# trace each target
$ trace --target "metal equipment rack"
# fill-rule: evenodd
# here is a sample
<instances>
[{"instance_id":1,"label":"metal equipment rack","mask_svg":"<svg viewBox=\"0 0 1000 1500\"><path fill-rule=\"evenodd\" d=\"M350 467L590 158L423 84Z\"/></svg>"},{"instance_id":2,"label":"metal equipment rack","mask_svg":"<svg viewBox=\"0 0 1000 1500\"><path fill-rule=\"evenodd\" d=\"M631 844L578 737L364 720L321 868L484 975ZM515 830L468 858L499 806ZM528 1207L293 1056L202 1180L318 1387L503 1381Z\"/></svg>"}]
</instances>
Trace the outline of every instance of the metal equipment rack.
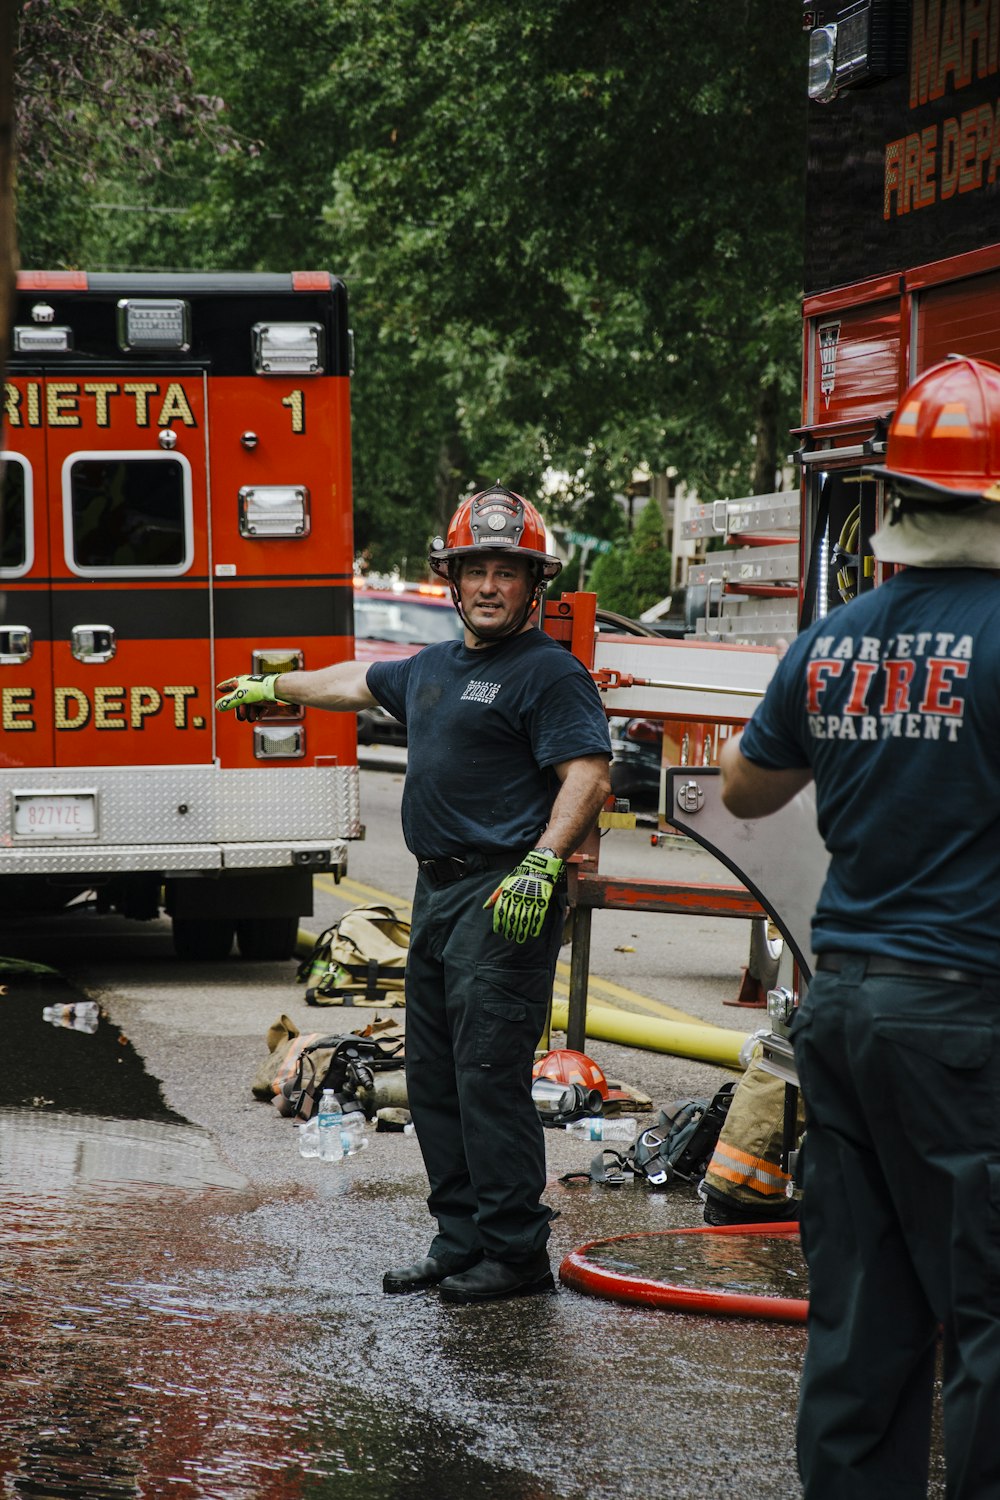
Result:
<instances>
[{"instance_id":1,"label":"metal equipment rack","mask_svg":"<svg viewBox=\"0 0 1000 1500\"><path fill-rule=\"evenodd\" d=\"M797 631L800 569L800 500L797 490L738 499L724 499L697 505L681 525L685 539L723 539L728 550L712 552L689 569L688 583L706 588L705 613L697 620L696 637L733 644L772 645L781 638L791 639Z\"/></svg>"}]
</instances>

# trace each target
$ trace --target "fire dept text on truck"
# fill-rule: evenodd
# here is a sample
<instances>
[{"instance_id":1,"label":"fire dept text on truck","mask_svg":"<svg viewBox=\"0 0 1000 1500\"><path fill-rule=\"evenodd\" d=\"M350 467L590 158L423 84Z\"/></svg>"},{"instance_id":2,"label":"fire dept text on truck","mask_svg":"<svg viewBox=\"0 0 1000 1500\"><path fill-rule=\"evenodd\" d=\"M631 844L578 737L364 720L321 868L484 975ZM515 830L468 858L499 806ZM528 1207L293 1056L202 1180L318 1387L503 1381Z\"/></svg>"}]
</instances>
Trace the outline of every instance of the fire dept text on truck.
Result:
<instances>
[{"instance_id":1,"label":"fire dept text on truck","mask_svg":"<svg viewBox=\"0 0 1000 1500\"><path fill-rule=\"evenodd\" d=\"M146 719L165 712L172 715L174 728L181 730L206 728L205 716L191 713L198 691L195 686L131 687L104 685L94 687L88 692L76 687L56 687L53 692L53 710L54 726L57 731L77 731L89 726L98 730L143 730ZM37 727L35 720L35 689L26 685L0 689L3 731L34 731Z\"/></svg>"}]
</instances>

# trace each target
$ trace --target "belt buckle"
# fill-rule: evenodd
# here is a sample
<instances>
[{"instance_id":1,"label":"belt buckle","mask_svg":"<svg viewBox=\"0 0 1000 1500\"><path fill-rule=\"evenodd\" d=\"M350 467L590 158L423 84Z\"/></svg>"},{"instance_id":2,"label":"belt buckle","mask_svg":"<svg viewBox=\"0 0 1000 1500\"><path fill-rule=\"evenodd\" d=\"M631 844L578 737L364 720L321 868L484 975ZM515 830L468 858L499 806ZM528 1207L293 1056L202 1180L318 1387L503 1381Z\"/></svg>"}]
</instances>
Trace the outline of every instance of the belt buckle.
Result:
<instances>
[{"instance_id":1,"label":"belt buckle","mask_svg":"<svg viewBox=\"0 0 1000 1500\"><path fill-rule=\"evenodd\" d=\"M434 889L463 877L467 872L466 861L454 856L447 856L422 862L420 867L424 872L426 877Z\"/></svg>"}]
</instances>

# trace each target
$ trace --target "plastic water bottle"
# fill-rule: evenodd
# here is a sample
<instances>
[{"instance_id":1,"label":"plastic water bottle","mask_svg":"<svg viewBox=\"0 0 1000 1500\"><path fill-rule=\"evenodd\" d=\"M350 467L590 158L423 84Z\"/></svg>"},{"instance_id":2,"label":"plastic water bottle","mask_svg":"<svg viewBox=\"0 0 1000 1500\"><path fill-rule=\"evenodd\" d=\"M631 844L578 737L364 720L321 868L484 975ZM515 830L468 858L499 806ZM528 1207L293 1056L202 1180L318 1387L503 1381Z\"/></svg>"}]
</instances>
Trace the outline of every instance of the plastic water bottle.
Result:
<instances>
[{"instance_id":1,"label":"plastic water bottle","mask_svg":"<svg viewBox=\"0 0 1000 1500\"><path fill-rule=\"evenodd\" d=\"M364 1132L365 1117L361 1110L350 1110L342 1114L340 1120L340 1136L342 1143L344 1156L352 1156L368 1145Z\"/></svg>"},{"instance_id":2,"label":"plastic water bottle","mask_svg":"<svg viewBox=\"0 0 1000 1500\"><path fill-rule=\"evenodd\" d=\"M99 1007L95 1001L81 1001L43 1007L43 1019L55 1025L75 1026L79 1029L96 1029L99 1018Z\"/></svg>"},{"instance_id":3,"label":"plastic water bottle","mask_svg":"<svg viewBox=\"0 0 1000 1500\"><path fill-rule=\"evenodd\" d=\"M631 1141L635 1139L637 1123L635 1117L615 1117L589 1116L565 1124L564 1129L569 1133L589 1141Z\"/></svg>"},{"instance_id":4,"label":"plastic water bottle","mask_svg":"<svg viewBox=\"0 0 1000 1500\"><path fill-rule=\"evenodd\" d=\"M342 1143L342 1127L343 1113L341 1105L334 1091L329 1089L322 1092L319 1106L318 1119L319 1155L323 1161L339 1161L345 1153Z\"/></svg>"}]
</instances>

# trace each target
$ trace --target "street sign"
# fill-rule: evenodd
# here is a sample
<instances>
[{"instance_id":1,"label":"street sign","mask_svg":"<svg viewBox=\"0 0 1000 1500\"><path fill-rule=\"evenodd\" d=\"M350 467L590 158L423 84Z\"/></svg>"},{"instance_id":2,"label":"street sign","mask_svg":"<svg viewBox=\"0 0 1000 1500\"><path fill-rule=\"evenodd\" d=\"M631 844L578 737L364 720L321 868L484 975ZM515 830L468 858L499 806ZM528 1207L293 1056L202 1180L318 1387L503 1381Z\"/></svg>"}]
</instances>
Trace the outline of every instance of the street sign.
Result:
<instances>
[{"instance_id":1,"label":"street sign","mask_svg":"<svg viewBox=\"0 0 1000 1500\"><path fill-rule=\"evenodd\" d=\"M614 543L590 535L566 529L563 533L563 537L566 542L585 549L602 553L610 553L614 548Z\"/></svg>"}]
</instances>

